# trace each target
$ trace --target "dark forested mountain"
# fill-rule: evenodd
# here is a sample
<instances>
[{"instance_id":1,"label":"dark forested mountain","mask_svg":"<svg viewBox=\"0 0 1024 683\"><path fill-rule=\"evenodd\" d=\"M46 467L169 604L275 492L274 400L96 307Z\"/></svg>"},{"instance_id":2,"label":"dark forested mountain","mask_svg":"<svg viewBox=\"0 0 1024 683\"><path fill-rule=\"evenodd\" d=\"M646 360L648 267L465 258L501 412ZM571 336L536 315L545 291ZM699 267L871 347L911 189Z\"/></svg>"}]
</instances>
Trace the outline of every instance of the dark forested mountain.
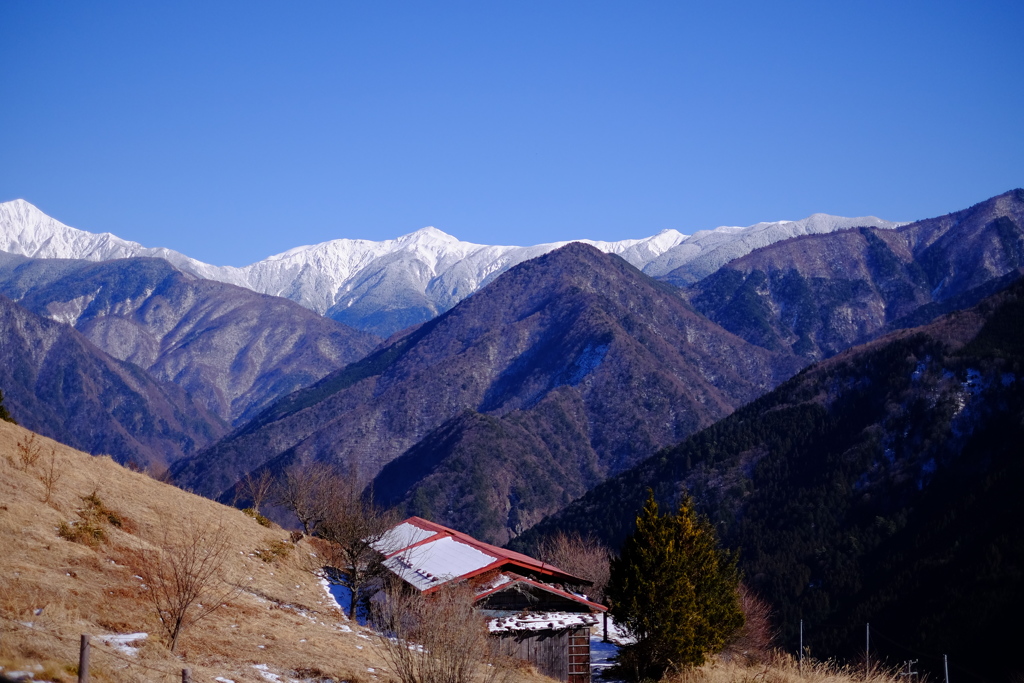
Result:
<instances>
[{"instance_id":1,"label":"dark forested mountain","mask_svg":"<svg viewBox=\"0 0 1024 683\"><path fill-rule=\"evenodd\" d=\"M145 368L157 379L173 382L189 392L196 400L228 422L240 422L250 418L278 398L311 383L361 357L379 343L380 339L323 317L291 301L183 273L161 258L131 258L100 262L58 259L34 259L0 253L0 292L40 315L72 325L107 353Z\"/></svg>"},{"instance_id":2,"label":"dark forested mountain","mask_svg":"<svg viewBox=\"0 0 1024 683\"><path fill-rule=\"evenodd\" d=\"M717 420L795 372L799 360L750 345L694 312L673 287L652 280L619 258L581 244L574 244L519 265L445 314L395 340L367 358L279 401L235 434L176 468L177 480L209 495L220 495L251 469L313 459L343 463L367 479L381 473L374 485L377 496L486 539L502 541L575 498L609 475L626 469L659 448Z\"/></svg>"},{"instance_id":3,"label":"dark forested mountain","mask_svg":"<svg viewBox=\"0 0 1024 683\"><path fill-rule=\"evenodd\" d=\"M978 680L976 673L1006 680L1011 669L1023 670L1016 653L1019 616L1024 608L1024 450L1024 281L970 309L950 314L924 327L896 332L817 364L718 423L603 484L516 540L513 545L523 548L554 529L577 530L618 545L629 532L649 488L663 504L672 505L685 488L717 525L726 544L740 550L740 564L748 583L776 607L786 646L794 648L799 620L804 619L805 639L817 657L854 656L863 649L864 623L871 622L875 653L898 661L914 656L936 673L943 653L949 654L957 680Z\"/></svg>"},{"instance_id":4,"label":"dark forested mountain","mask_svg":"<svg viewBox=\"0 0 1024 683\"><path fill-rule=\"evenodd\" d=\"M174 384L158 381L133 364L119 361L97 348L71 326L40 317L0 295L0 388L3 392L5 406L22 426L92 454L109 454L120 462L159 468L192 453L223 435L228 430L223 422L190 399L186 392Z\"/></svg>"},{"instance_id":5,"label":"dark forested mountain","mask_svg":"<svg viewBox=\"0 0 1024 683\"><path fill-rule=\"evenodd\" d=\"M687 294L695 307L727 329L764 348L791 351L811 360L823 358L892 330L922 324L941 314L970 306L1015 280L1024 265L1024 190L1017 189L955 213L890 229L867 227L821 235L810 235L776 243L729 263L691 288Z\"/></svg>"}]
</instances>

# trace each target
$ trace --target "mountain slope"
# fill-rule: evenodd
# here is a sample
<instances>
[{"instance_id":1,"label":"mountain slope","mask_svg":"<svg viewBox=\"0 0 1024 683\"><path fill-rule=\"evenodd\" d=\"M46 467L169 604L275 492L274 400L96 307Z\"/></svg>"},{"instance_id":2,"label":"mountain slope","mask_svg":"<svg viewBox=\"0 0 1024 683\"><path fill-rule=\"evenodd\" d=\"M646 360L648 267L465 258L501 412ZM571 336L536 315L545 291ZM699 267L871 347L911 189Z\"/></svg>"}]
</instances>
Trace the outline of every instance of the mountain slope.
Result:
<instances>
[{"instance_id":1,"label":"mountain slope","mask_svg":"<svg viewBox=\"0 0 1024 683\"><path fill-rule=\"evenodd\" d=\"M581 244L574 244L515 267L443 315L314 386L286 397L232 436L175 469L179 481L209 495L219 495L247 472L264 465L279 469L290 462L314 459L344 463L368 479L392 462L380 491L393 500L418 500L445 521L487 538L499 541L581 494L588 486L729 413L736 406L766 391L798 368L797 360L748 345L692 311L673 288L648 278L621 259ZM447 483L435 494L436 484L457 479L443 474L471 462L489 482L471 497L456 496ZM490 432L500 432L505 446L491 467L474 458ZM518 490L527 459L549 485L544 492ZM502 513L497 528L481 529L491 509ZM458 511L443 507L445 497L461 500Z\"/></svg>"},{"instance_id":2,"label":"mountain slope","mask_svg":"<svg viewBox=\"0 0 1024 683\"><path fill-rule=\"evenodd\" d=\"M330 372L366 355L380 340L370 335L324 318L288 300L254 293L250 290L185 275L163 259L131 258L96 263L82 260L32 259L0 253L0 292L33 312L74 326L99 347L114 356L145 368L156 378L178 384L211 411L227 421L236 423L249 419L279 397L318 380Z\"/></svg>"},{"instance_id":3,"label":"mountain slope","mask_svg":"<svg viewBox=\"0 0 1024 683\"><path fill-rule=\"evenodd\" d=\"M3 673L34 672L18 679L67 683L77 680L80 634L92 634L90 680L95 683L149 683L182 680L181 669L189 667L193 681L367 681L369 668L388 676L387 665L370 641L378 635L348 620L311 570L309 540L293 543L284 529L263 527L243 513L121 467L107 458L97 458L38 437L44 456L30 468L19 468L18 446L34 437L26 429L0 421L0 537L4 542L0 563L0 621L4 625L0 662ZM204 561L219 564L212 587L220 589L220 578L238 587L224 596L222 608L186 628L173 654L141 577L154 574L154 556L180 550L182 536L210 553ZM58 530L89 521L104 536L70 541ZM114 647L103 634L136 634L134 648ZM47 495L40 477L52 462L59 477ZM105 515L90 515L99 502ZM550 680L533 675L527 679L539 683Z\"/></svg>"},{"instance_id":4,"label":"mountain slope","mask_svg":"<svg viewBox=\"0 0 1024 683\"><path fill-rule=\"evenodd\" d=\"M211 266L167 249L149 249L106 233L98 235L64 226L21 199L0 204L0 251L37 258L63 258L97 260L141 256L164 258L185 272L293 300L310 309L353 326L386 336L444 312L513 266L566 245L562 242L524 247L482 245L463 242L434 228L426 228L393 240L380 241L342 239L295 248L241 268ZM647 238L609 242L583 241L607 253L616 253L651 276L671 275L674 281L690 281L759 246L790 237L862 225L889 227L897 225L871 217L850 219L817 214L805 220L758 224L747 228L722 227L688 237L672 229Z\"/></svg>"},{"instance_id":5,"label":"mountain slope","mask_svg":"<svg viewBox=\"0 0 1024 683\"><path fill-rule=\"evenodd\" d=\"M823 358L894 329L921 324L945 312L969 306L1011 282L1024 265L1024 190L1013 190L959 212L906 225L893 230L863 228L779 242L731 262L692 287L687 293L694 306L708 317L751 342L770 349L792 351L810 359Z\"/></svg>"},{"instance_id":6,"label":"mountain slope","mask_svg":"<svg viewBox=\"0 0 1024 683\"><path fill-rule=\"evenodd\" d=\"M522 548L555 529L594 534L615 545L628 534L649 488L663 504L672 505L685 488L716 523L725 543L740 550L740 564L749 583L775 606L787 648L794 645L801 618L816 657L857 656L865 622L902 646L881 642L875 654L896 660L925 655L920 665L938 674L942 652L961 665L1004 680L1018 663L1004 656L977 657L977 652L1013 653L1017 616L1024 605L1024 535L1018 523L1024 513L1024 463L1018 446L1024 436L1024 281L970 309L948 315L925 327L897 332L805 369L796 377L713 426L599 486L515 542Z\"/></svg>"},{"instance_id":7,"label":"mountain slope","mask_svg":"<svg viewBox=\"0 0 1024 683\"><path fill-rule=\"evenodd\" d=\"M881 220L873 216L850 218L819 213L798 221L783 221L759 223L745 228L733 227L721 227L714 230L698 232L644 266L644 272L679 286L685 286L698 281L711 274L724 265L757 249L793 238L813 234L825 234L857 227L869 227L888 230L898 227L903 224Z\"/></svg>"},{"instance_id":8,"label":"mountain slope","mask_svg":"<svg viewBox=\"0 0 1024 683\"><path fill-rule=\"evenodd\" d=\"M157 381L135 365L116 360L100 350L70 326L39 317L0 295L0 384L6 406L17 421L26 427L76 448L95 454L109 454L120 462L159 468L196 452L225 433L225 425L216 417L192 401L184 390L172 384Z\"/></svg>"}]
</instances>

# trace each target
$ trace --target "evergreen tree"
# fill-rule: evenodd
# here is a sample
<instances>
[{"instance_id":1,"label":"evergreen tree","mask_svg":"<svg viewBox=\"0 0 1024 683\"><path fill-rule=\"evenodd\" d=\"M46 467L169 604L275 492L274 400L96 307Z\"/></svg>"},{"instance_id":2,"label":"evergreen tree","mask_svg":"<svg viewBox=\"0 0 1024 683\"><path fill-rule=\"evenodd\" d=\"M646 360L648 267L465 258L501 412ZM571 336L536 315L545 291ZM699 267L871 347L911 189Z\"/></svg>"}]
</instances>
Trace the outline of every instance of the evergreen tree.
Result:
<instances>
[{"instance_id":1,"label":"evergreen tree","mask_svg":"<svg viewBox=\"0 0 1024 683\"><path fill-rule=\"evenodd\" d=\"M2 390L0 390L0 420L2 420L16 424L18 424L11 415L7 408L3 404L4 397Z\"/></svg>"},{"instance_id":2,"label":"evergreen tree","mask_svg":"<svg viewBox=\"0 0 1024 683\"><path fill-rule=\"evenodd\" d=\"M720 549L714 529L706 518L697 514L689 497L684 497L677 513L661 515L652 492L636 522L636 530L625 542L620 556L612 561L608 596L611 602L611 613L617 623L635 637L636 643L621 648L616 673L635 680L659 679L669 670L702 665L707 653L719 651L743 623L738 591L739 577L735 557Z\"/></svg>"}]
</instances>

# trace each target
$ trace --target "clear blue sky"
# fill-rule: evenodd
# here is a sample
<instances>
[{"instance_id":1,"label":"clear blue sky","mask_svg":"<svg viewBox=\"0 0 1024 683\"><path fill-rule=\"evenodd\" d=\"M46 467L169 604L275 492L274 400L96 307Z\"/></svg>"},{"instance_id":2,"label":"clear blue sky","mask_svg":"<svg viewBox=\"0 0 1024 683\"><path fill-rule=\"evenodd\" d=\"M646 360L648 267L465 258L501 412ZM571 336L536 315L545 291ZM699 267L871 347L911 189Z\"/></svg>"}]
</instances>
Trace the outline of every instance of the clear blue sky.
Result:
<instances>
[{"instance_id":1,"label":"clear blue sky","mask_svg":"<svg viewBox=\"0 0 1024 683\"><path fill-rule=\"evenodd\" d=\"M956 2L471 2L65 2L1 0L0 16L0 201L22 197L67 224L181 251L212 263L241 265L297 245L341 237L387 239L430 224L470 242L521 244L582 237L608 240L796 217L819 211L907 220L942 214L1024 184L1024 1Z\"/></svg>"}]
</instances>

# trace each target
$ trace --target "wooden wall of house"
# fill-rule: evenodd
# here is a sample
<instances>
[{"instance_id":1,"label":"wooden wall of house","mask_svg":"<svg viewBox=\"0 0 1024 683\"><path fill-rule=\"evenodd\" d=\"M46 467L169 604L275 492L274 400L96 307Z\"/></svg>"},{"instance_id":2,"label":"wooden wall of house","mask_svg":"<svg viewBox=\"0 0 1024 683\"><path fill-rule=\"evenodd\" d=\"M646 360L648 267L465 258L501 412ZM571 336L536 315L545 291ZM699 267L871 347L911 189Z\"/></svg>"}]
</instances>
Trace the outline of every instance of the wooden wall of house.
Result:
<instances>
[{"instance_id":1,"label":"wooden wall of house","mask_svg":"<svg viewBox=\"0 0 1024 683\"><path fill-rule=\"evenodd\" d=\"M587 626L568 629L514 632L495 634L500 643L500 650L503 654L533 663L540 673L567 683L590 683L590 630Z\"/></svg>"}]
</instances>

